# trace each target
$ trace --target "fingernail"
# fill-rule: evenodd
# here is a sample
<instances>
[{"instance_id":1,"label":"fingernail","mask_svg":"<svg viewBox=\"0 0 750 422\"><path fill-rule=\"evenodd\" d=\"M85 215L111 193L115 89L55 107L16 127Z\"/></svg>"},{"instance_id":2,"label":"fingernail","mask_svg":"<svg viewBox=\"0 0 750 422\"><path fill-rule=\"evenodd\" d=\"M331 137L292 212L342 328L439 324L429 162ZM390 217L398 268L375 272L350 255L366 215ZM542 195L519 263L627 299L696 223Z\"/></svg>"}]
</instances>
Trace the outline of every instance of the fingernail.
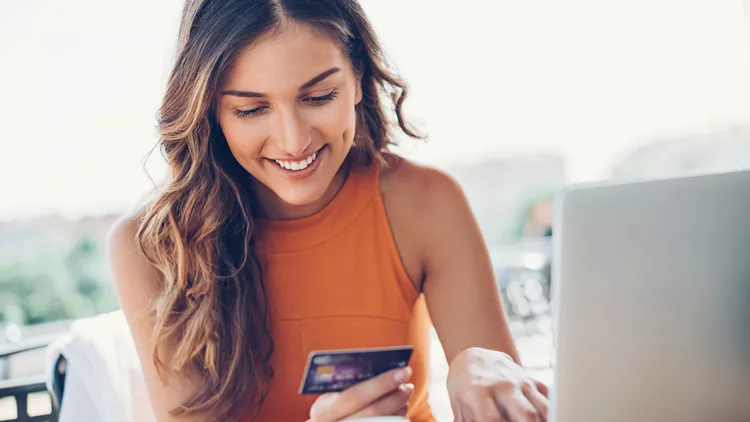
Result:
<instances>
[{"instance_id":1,"label":"fingernail","mask_svg":"<svg viewBox=\"0 0 750 422\"><path fill-rule=\"evenodd\" d=\"M411 371L412 371L410 367L406 367L396 372L395 376L395 380L400 383L408 379L411 375Z\"/></svg>"},{"instance_id":2,"label":"fingernail","mask_svg":"<svg viewBox=\"0 0 750 422\"><path fill-rule=\"evenodd\" d=\"M414 385L409 383L410 384L401 384L399 388L402 392L409 394L411 394L414 390Z\"/></svg>"}]
</instances>

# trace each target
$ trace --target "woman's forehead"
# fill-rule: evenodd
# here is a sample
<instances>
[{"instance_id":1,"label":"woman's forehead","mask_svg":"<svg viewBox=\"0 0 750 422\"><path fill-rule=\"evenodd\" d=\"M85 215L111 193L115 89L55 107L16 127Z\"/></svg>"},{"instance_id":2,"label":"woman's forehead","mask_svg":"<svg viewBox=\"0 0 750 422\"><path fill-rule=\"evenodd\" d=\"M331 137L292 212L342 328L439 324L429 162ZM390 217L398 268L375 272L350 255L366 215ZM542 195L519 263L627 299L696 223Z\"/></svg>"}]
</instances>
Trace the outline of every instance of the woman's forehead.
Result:
<instances>
[{"instance_id":1,"label":"woman's forehead","mask_svg":"<svg viewBox=\"0 0 750 422\"><path fill-rule=\"evenodd\" d=\"M311 78L331 68L340 68L343 74L352 73L348 58L336 42L330 37L303 24L286 24L244 48L239 54L225 77L225 89L237 89L270 92L292 88L297 89Z\"/></svg>"}]
</instances>

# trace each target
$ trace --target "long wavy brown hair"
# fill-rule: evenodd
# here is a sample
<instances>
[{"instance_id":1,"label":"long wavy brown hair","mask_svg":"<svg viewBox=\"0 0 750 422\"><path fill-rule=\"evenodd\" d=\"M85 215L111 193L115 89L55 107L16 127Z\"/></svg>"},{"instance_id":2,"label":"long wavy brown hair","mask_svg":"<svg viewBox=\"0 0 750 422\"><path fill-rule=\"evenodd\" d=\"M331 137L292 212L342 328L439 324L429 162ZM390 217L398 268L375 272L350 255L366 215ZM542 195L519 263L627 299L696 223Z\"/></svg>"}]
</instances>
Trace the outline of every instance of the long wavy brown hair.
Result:
<instances>
[{"instance_id":1,"label":"long wavy brown hair","mask_svg":"<svg viewBox=\"0 0 750 422\"><path fill-rule=\"evenodd\" d=\"M407 94L406 85L387 64L376 36L357 0L188 0L184 6L175 61L159 113L159 146L170 167L170 178L147 208L139 225L137 239L142 252L163 277L162 293L153 306L156 318L153 359L161 375L172 373L196 373L203 379L197 390L172 412L176 416L206 411L219 421L234 421L260 410L273 374L270 362L273 347L267 298L260 264L254 253L255 221L259 208L251 188L250 176L232 156L216 117L217 94L222 77L240 51L263 35L280 30L282 23L294 22L308 25L327 34L346 52L362 84L363 98L357 108L357 127L354 146L347 159L357 166L383 159L383 153L392 143L393 127L411 137L420 138L402 116L402 106ZM163 349L166 344L177 345L166 353Z\"/></svg>"}]
</instances>

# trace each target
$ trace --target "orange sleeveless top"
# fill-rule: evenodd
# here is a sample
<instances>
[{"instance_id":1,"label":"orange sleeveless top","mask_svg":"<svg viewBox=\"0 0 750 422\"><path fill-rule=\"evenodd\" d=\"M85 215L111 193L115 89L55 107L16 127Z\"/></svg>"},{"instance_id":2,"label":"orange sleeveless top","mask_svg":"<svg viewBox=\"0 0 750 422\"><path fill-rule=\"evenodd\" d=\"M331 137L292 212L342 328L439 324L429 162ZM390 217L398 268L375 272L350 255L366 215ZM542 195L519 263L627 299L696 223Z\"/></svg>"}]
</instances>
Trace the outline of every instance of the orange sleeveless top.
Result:
<instances>
[{"instance_id":1,"label":"orange sleeveless top","mask_svg":"<svg viewBox=\"0 0 750 422\"><path fill-rule=\"evenodd\" d=\"M257 245L257 252L263 266L270 309L272 334L275 344L272 360L275 376L271 381L269 393L261 410L259 421L307 421L311 406L318 396L301 396L299 391L308 354L317 350L413 345L415 350L410 363L414 372L411 382L415 385L415 393L409 405L408 417L414 422L434 421L428 402L429 354L429 318L424 300L412 284L401 262L386 214L379 187L379 165L373 165L366 168L352 167L343 186L334 199L322 210L313 216L295 220L262 222Z\"/></svg>"}]
</instances>

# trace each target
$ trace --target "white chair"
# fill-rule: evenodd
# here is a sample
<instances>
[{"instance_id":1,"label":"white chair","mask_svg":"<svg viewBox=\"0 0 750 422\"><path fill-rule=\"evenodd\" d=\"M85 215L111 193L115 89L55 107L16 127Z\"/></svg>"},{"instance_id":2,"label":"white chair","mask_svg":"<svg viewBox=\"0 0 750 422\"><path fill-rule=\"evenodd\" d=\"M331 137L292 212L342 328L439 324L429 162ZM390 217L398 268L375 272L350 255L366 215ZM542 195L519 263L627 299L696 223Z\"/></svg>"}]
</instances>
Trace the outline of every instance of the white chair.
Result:
<instances>
[{"instance_id":1,"label":"white chair","mask_svg":"<svg viewBox=\"0 0 750 422\"><path fill-rule=\"evenodd\" d=\"M56 398L59 406L59 422L156 422L153 413L141 371L139 361L128 326L121 310L75 321L67 332L47 347L47 373L52 375L48 380L48 388Z\"/></svg>"}]
</instances>

